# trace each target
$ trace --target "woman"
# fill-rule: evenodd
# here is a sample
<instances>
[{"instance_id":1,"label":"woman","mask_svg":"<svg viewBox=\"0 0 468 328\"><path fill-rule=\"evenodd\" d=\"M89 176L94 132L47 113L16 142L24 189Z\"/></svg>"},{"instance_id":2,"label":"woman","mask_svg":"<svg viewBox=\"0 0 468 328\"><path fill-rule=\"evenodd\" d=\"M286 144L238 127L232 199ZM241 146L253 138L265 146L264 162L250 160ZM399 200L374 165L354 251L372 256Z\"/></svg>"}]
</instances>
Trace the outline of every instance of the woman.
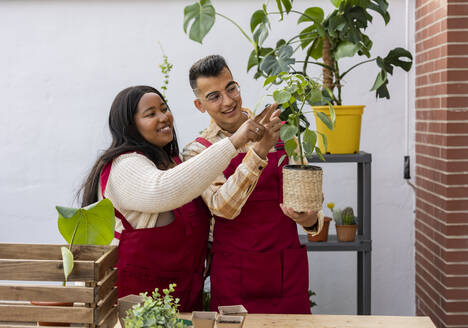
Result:
<instances>
[{"instance_id":1,"label":"woman","mask_svg":"<svg viewBox=\"0 0 468 328\"><path fill-rule=\"evenodd\" d=\"M123 90L116 97L110 109L109 125L112 136L112 144L97 160L83 186L83 207L107 197L113 202L117 219L114 243L119 243L118 276L118 297L146 291L150 292L156 288L167 288L168 284L173 282L177 284L175 296L180 298L180 310L185 312L200 309L203 283L202 273L205 259L211 214L199 196L224 169L237 154L237 149L249 141L261 139L265 127L252 120L246 120L239 130L229 138L218 143L192 159L179 165L179 153L172 115L162 95L154 88L147 86L135 86Z\"/></svg>"}]
</instances>

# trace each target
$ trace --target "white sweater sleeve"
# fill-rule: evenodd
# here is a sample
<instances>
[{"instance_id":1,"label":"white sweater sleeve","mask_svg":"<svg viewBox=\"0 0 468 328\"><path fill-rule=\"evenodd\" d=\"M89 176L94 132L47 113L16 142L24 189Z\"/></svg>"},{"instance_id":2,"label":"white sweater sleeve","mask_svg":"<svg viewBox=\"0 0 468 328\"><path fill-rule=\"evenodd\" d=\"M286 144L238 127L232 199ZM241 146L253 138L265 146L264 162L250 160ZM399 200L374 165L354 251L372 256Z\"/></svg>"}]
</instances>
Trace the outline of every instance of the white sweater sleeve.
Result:
<instances>
[{"instance_id":1,"label":"white sweater sleeve","mask_svg":"<svg viewBox=\"0 0 468 328\"><path fill-rule=\"evenodd\" d=\"M149 213L159 213L175 209L187 203L200 195L227 166L233 157L237 155L237 151L228 138L216 143L198 155L168 170L160 170L146 157L137 153L124 154L114 159L105 193L107 197L113 201L118 208L123 209Z\"/></svg>"}]
</instances>

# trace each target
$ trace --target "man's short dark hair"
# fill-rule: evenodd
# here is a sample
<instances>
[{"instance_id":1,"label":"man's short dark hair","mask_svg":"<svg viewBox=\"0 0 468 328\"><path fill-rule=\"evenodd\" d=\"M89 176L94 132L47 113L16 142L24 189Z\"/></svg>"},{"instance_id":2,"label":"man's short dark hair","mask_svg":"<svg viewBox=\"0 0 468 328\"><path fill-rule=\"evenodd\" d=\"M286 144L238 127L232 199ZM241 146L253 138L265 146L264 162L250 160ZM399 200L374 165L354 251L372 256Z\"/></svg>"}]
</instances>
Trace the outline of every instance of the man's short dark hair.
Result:
<instances>
[{"instance_id":1,"label":"man's short dark hair","mask_svg":"<svg viewBox=\"0 0 468 328\"><path fill-rule=\"evenodd\" d=\"M218 76L225 67L230 71L225 60L222 56L218 55L211 55L203 58L194 63L190 69L189 74L189 79L191 87L194 91L197 89L197 82L196 82L199 77L214 77Z\"/></svg>"}]
</instances>

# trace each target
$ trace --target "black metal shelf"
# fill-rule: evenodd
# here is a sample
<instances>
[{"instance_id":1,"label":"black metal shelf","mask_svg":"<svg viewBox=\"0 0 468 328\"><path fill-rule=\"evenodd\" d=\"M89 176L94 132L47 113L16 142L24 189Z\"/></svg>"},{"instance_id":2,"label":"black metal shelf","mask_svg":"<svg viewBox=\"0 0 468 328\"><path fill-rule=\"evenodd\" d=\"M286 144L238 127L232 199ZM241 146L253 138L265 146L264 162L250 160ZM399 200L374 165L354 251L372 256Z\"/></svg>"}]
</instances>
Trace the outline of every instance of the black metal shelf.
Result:
<instances>
[{"instance_id":1,"label":"black metal shelf","mask_svg":"<svg viewBox=\"0 0 468 328\"><path fill-rule=\"evenodd\" d=\"M327 242L309 242L306 235L299 235L301 244L305 245L308 251L351 251L357 253L357 314L362 315L371 315L371 253L372 249L371 228L371 169L372 155L363 151L355 154L323 154L325 161L323 161L316 155L308 157L308 163L315 163L323 164L334 163L357 163L357 203L358 231L355 242L339 242L335 235L329 235Z\"/></svg>"},{"instance_id":2,"label":"black metal shelf","mask_svg":"<svg viewBox=\"0 0 468 328\"><path fill-rule=\"evenodd\" d=\"M342 242L338 241L336 235L328 235L328 242L309 242L306 235L299 235L300 243L303 245L305 245L308 251L371 251L371 240L365 240L363 236L356 236L356 240L352 242Z\"/></svg>"}]
</instances>

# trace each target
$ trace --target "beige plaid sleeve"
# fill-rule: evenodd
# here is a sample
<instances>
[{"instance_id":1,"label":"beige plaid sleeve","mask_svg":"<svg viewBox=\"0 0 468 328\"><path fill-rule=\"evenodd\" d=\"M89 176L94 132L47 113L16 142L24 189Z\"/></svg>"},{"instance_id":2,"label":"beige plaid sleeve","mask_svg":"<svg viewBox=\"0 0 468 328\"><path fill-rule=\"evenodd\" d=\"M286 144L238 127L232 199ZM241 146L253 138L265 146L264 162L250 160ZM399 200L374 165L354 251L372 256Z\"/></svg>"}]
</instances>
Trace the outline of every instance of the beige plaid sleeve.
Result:
<instances>
[{"instance_id":1,"label":"beige plaid sleeve","mask_svg":"<svg viewBox=\"0 0 468 328\"><path fill-rule=\"evenodd\" d=\"M263 168L267 165L267 161L262 159L251 149L249 149L241 164L237 168L233 174L227 180L224 175L219 175L209 187L202 193L202 197L213 215L219 216L228 219L233 219L237 217L248 198L254 189ZM206 147L197 142L192 142L184 148L183 155L184 161L202 152Z\"/></svg>"}]
</instances>

